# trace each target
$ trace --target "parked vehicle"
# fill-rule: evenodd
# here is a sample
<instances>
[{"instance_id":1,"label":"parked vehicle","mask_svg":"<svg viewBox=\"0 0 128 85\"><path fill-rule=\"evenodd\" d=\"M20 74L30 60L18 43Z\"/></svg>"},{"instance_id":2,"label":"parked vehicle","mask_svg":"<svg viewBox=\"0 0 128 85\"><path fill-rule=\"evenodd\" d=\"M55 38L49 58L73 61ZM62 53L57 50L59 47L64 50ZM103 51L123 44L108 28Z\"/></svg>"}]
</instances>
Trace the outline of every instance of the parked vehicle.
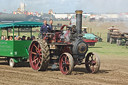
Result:
<instances>
[{"instance_id":1,"label":"parked vehicle","mask_svg":"<svg viewBox=\"0 0 128 85\"><path fill-rule=\"evenodd\" d=\"M98 40L97 36L93 35L95 34L89 33L85 33L83 37L85 39L83 39L88 45L89 46L94 46L95 44Z\"/></svg>"},{"instance_id":2,"label":"parked vehicle","mask_svg":"<svg viewBox=\"0 0 128 85\"><path fill-rule=\"evenodd\" d=\"M107 34L107 42L110 42L111 44L116 43L118 45L124 45L128 43L128 32L123 32L116 28L113 27L108 29L109 30Z\"/></svg>"}]
</instances>

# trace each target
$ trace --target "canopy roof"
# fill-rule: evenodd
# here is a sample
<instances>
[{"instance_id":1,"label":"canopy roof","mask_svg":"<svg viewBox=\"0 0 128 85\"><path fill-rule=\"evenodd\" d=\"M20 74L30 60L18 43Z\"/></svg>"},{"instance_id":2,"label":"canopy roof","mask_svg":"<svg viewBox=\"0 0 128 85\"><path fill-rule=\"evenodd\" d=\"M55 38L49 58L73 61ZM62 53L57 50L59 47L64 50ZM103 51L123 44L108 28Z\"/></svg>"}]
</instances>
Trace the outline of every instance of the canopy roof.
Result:
<instances>
[{"instance_id":1,"label":"canopy roof","mask_svg":"<svg viewBox=\"0 0 128 85\"><path fill-rule=\"evenodd\" d=\"M0 24L0 28L9 28L14 26L14 28L19 28L26 27L30 28L28 27L39 27L43 25L43 23L38 22L24 21L25 22L20 22L10 23L4 24Z\"/></svg>"}]
</instances>

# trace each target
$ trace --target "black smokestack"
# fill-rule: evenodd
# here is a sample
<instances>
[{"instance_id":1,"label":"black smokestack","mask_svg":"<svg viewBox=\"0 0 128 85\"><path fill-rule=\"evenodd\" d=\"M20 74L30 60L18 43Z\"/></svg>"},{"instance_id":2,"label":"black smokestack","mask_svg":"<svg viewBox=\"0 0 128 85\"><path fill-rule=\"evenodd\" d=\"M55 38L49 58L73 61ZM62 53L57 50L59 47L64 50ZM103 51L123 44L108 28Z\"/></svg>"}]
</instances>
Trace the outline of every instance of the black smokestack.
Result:
<instances>
[{"instance_id":1,"label":"black smokestack","mask_svg":"<svg viewBox=\"0 0 128 85\"><path fill-rule=\"evenodd\" d=\"M75 13L76 11L76 29L78 34L81 34L82 30L82 12L84 11L80 10L76 10Z\"/></svg>"}]
</instances>

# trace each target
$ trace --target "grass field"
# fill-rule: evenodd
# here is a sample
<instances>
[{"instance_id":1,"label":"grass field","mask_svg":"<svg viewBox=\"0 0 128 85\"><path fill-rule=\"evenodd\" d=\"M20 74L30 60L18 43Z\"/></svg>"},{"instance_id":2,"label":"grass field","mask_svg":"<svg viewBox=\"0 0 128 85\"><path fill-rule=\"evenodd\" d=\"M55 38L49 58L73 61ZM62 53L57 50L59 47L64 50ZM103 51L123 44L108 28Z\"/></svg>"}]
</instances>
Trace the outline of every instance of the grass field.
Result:
<instances>
[{"instance_id":1,"label":"grass field","mask_svg":"<svg viewBox=\"0 0 128 85\"><path fill-rule=\"evenodd\" d=\"M116 57L121 56L119 57L124 56L128 57L128 48L125 47L127 46L118 46L115 44L111 44L106 42L107 36L107 32L108 32L107 28L111 27L109 26L114 26L120 29L121 31L128 30L127 23L125 22L83 22L83 26L85 26L92 29L92 33L97 34L95 35L101 34L101 36L103 40L103 42L101 42L95 43L97 44L93 47L91 47L90 46L89 51L92 51L102 55L105 55L118 56Z\"/></svg>"},{"instance_id":2,"label":"grass field","mask_svg":"<svg viewBox=\"0 0 128 85\"><path fill-rule=\"evenodd\" d=\"M128 57L128 48L127 48L124 46L117 46L116 44L112 44L105 42L99 42L93 47L89 47L89 51L98 53L98 54L111 56L124 57Z\"/></svg>"}]
</instances>

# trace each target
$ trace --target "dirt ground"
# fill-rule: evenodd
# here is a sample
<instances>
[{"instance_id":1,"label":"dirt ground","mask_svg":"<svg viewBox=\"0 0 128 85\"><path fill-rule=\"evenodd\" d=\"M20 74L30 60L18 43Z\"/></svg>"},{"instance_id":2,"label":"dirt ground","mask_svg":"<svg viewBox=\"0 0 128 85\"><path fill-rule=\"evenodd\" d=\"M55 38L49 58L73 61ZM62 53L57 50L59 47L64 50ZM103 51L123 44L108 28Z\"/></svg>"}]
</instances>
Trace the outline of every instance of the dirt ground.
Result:
<instances>
[{"instance_id":1,"label":"dirt ground","mask_svg":"<svg viewBox=\"0 0 128 85\"><path fill-rule=\"evenodd\" d=\"M84 65L78 66L77 65L71 75L64 75L59 71L52 71L49 67L48 71L42 72L44 71L39 72L32 70L32 68L28 66L28 63L25 64L25 66L18 67L12 68L8 66L6 62L2 61L0 61L0 85L95 85L128 85L128 58L126 57L106 56L108 55L101 56L100 54L101 66L100 71L96 74L87 73L87 72Z\"/></svg>"}]
</instances>

